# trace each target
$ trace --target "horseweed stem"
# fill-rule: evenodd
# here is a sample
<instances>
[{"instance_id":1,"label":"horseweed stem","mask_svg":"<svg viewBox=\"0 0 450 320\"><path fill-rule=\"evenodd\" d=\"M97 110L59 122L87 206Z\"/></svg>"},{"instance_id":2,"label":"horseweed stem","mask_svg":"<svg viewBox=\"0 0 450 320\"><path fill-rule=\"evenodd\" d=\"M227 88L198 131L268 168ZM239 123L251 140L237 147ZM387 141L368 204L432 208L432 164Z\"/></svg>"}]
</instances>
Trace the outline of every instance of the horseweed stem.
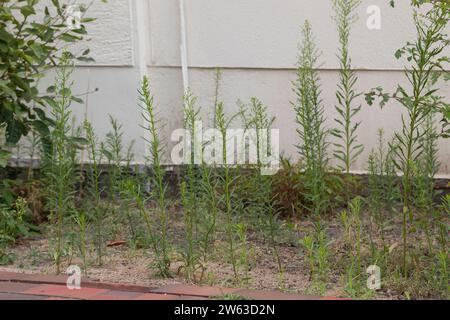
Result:
<instances>
[{"instance_id":1,"label":"horseweed stem","mask_svg":"<svg viewBox=\"0 0 450 320\"><path fill-rule=\"evenodd\" d=\"M153 189L152 198L156 201L158 214L157 220L159 224L158 236L155 237L154 244L156 263L156 267L160 275L164 277L171 277L170 267L171 261L171 249L168 232L169 232L167 208L168 204L166 194L167 188L167 184L164 180L164 170L162 164L162 157L164 150L162 142L159 136L159 122L156 116L154 103L154 99L150 91L148 78L144 76L139 94L139 98L143 112L142 116L145 122L144 128L149 133L149 138L143 138L149 143L150 149L150 160L152 164L153 171L151 175L150 180Z\"/></svg>"}]
</instances>

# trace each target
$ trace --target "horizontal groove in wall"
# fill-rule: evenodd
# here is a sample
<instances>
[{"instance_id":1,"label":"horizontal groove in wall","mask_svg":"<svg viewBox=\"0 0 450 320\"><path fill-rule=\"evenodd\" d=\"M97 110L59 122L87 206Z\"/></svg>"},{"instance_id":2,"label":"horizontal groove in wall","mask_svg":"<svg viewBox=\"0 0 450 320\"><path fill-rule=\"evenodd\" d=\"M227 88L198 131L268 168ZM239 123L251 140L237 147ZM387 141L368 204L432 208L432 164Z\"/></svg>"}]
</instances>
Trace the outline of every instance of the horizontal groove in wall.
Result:
<instances>
[{"instance_id":1,"label":"horizontal groove in wall","mask_svg":"<svg viewBox=\"0 0 450 320\"><path fill-rule=\"evenodd\" d=\"M201 70L213 70L219 68L222 70L238 70L261 71L294 71L298 70L294 67L290 68L282 68L260 67L232 67L202 66L189 66L188 69ZM356 68L352 71L361 72L399 72L401 73L405 71L405 69L374 69ZM147 68L174 69L181 69L181 66L173 65L147 65ZM315 70L324 71L328 71L337 72L341 70L337 68L318 68ZM445 71L450 71L449 69Z\"/></svg>"},{"instance_id":2,"label":"horizontal groove in wall","mask_svg":"<svg viewBox=\"0 0 450 320\"><path fill-rule=\"evenodd\" d=\"M238 70L261 71L296 71L297 69L293 67L291 68L282 68L260 67L228 67L206 66L190 66L187 68L197 70L214 70L218 68L222 70ZM98 64L92 65L75 65L76 68L113 68L128 69L132 69L136 67L135 65L112 65L106 64L102 65ZM399 72L401 73L405 71L404 69L372 69L356 68L352 71L361 72ZM147 65L147 68L174 69L181 69L181 66L171 65ZM318 68L315 70L324 71L329 71L336 72L341 70L337 68ZM450 72L450 69L445 71Z\"/></svg>"},{"instance_id":3,"label":"horizontal groove in wall","mask_svg":"<svg viewBox=\"0 0 450 320\"><path fill-rule=\"evenodd\" d=\"M86 64L75 64L75 67L78 68L131 68L129 69L135 68L135 65L127 64L123 65L111 64L94 64L90 65Z\"/></svg>"}]
</instances>

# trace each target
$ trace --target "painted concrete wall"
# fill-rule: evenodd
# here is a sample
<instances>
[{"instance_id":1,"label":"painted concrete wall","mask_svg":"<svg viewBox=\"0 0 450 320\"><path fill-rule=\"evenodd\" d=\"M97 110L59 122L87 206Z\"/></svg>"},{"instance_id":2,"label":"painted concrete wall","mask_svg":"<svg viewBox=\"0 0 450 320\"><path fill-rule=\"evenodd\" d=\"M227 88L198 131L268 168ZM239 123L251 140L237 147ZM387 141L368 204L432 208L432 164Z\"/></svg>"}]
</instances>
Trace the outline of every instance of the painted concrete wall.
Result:
<instances>
[{"instance_id":1,"label":"painted concrete wall","mask_svg":"<svg viewBox=\"0 0 450 320\"><path fill-rule=\"evenodd\" d=\"M80 52L87 48L91 50L91 55L96 61L92 63L80 63L75 69L73 76L74 85L72 91L76 94L80 94L85 103L81 105L75 103L72 107L75 118L79 124L86 118L92 122L98 135L103 139L110 129L109 115L115 117L122 123L124 131L124 142L126 146L136 139L135 149L137 162L144 162L144 145L140 138L143 133L139 125L141 121L140 111L136 104L137 98L137 90L143 73L140 69L140 65L144 65L140 60L139 38L137 24L137 2L133 0L111 0L106 4L96 1L89 10L88 17L95 17L96 21L87 24L88 36L86 41L71 49L75 52ZM50 73L42 85L44 88L53 82L53 77ZM84 0L85 4L91 1Z\"/></svg>"},{"instance_id":2,"label":"painted concrete wall","mask_svg":"<svg viewBox=\"0 0 450 320\"><path fill-rule=\"evenodd\" d=\"M223 68L220 95L230 113L237 109L236 100L247 101L255 95L270 107L270 112L278 118L273 128L280 128L281 148L285 154L295 159L296 153L294 145L298 143L295 130L294 116L290 102L296 100L290 85L294 79L298 44L301 39L300 28L306 18L312 23L318 45L323 52L320 70L324 104L329 125L333 127L336 82L338 78L337 31L332 20L331 0L186 0L186 14L190 87L198 98L205 117L211 115L214 98L214 67ZM126 141L137 140L135 152L138 162L144 162L145 147L140 138L144 133L141 127L140 111L136 105L136 90L142 74L148 74L163 121L168 123L163 132L165 137L169 137L172 130L182 126L182 100L183 88L180 65L180 32L178 0L110 0L108 5L98 3L93 6L91 14L99 19L87 28L92 38L87 44L92 50L96 63L77 67L75 78L76 87L80 92L99 87L99 92L90 95L87 110L88 118L93 121L101 136L109 130L107 113L117 117L124 124ZM398 82L407 85L402 71L404 63L393 58L393 53L408 40L414 40L414 30L408 1L397 1L397 9L390 9L386 0L364 0L359 10L360 19L354 26L350 48L354 65L359 76L358 89L364 92L379 85L392 90ZM360 142L366 144L366 150L352 169L356 171L365 171L367 155L376 144L377 128L384 128L388 136L400 125L401 107L394 104L382 109L367 106L361 97L362 111L358 118L363 122L359 131ZM369 30L366 25L367 9L371 5L378 5L381 10L381 30ZM440 141L441 174L450 175L450 142ZM87 106L74 106L78 119L83 117ZM450 98L449 84L442 84L442 93Z\"/></svg>"}]
</instances>

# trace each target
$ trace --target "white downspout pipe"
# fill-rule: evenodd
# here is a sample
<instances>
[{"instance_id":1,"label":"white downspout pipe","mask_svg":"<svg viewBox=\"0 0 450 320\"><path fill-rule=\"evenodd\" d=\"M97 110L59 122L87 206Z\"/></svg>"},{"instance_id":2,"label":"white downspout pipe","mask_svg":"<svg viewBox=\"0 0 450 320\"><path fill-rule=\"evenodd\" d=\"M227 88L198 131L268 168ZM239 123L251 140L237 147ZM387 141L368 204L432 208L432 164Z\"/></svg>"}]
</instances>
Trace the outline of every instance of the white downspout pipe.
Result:
<instances>
[{"instance_id":1,"label":"white downspout pipe","mask_svg":"<svg viewBox=\"0 0 450 320\"><path fill-rule=\"evenodd\" d=\"M137 83L140 89L140 87L144 76L148 75L147 62L146 56L147 44L148 26L146 22L150 17L150 3L146 0L138 0L131 2L130 9L132 12L132 17L135 17L136 21L134 32L134 40L133 44L136 51L133 60L134 64L137 69L136 71L138 79ZM139 164L145 164L146 160L150 155L150 148L143 146L143 158L138 161ZM142 137L146 137L148 133L146 129L146 123L142 116L140 118L140 125L142 132ZM153 33L153 30L149 31Z\"/></svg>"},{"instance_id":2,"label":"white downspout pipe","mask_svg":"<svg viewBox=\"0 0 450 320\"><path fill-rule=\"evenodd\" d=\"M183 82L184 94L188 92L189 88L188 66L187 57L187 43L186 30L185 9L184 0L179 0L180 10L180 29L181 41L180 46L181 58L182 76Z\"/></svg>"},{"instance_id":3,"label":"white downspout pipe","mask_svg":"<svg viewBox=\"0 0 450 320\"><path fill-rule=\"evenodd\" d=\"M150 4L146 3L146 0L138 0L135 7L136 23L136 30L134 30L136 36L136 40L134 44L137 49L137 54L134 58L138 60L137 62L139 70L139 84L144 76L148 74L147 65L147 61L146 57L147 53L147 35L148 33L146 21L149 17L149 8ZM154 30L150 30L151 33Z\"/></svg>"},{"instance_id":4,"label":"white downspout pipe","mask_svg":"<svg viewBox=\"0 0 450 320\"><path fill-rule=\"evenodd\" d=\"M185 110L188 106L185 98L189 91L189 77L188 72L187 49L186 22L185 15L185 0L179 0L180 22L180 45L181 63L183 86L183 100ZM191 161L192 151L191 149L193 143L192 139L185 139L184 160L188 163ZM187 150L191 150L189 153Z\"/></svg>"}]
</instances>

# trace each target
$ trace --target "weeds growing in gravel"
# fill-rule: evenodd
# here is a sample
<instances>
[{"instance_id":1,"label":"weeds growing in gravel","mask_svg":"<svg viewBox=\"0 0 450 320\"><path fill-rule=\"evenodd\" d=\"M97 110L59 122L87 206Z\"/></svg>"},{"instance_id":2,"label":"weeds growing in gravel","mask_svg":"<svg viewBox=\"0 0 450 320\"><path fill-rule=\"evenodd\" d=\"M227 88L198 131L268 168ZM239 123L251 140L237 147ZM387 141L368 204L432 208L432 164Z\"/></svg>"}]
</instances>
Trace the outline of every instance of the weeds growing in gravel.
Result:
<instances>
[{"instance_id":1,"label":"weeds growing in gravel","mask_svg":"<svg viewBox=\"0 0 450 320\"><path fill-rule=\"evenodd\" d=\"M188 161L186 167L187 171L181 186L181 191L183 206L185 227L186 231L186 240L184 250L182 254L184 262L184 273L187 280L192 282L195 278L195 272L199 266L198 243L197 235L198 227L198 201L197 197L198 189L198 185L197 168L195 162L196 157L202 157L198 154L202 147L201 145L202 141L198 141L197 124L199 120L199 110L196 106L196 99L189 90L184 97L184 122L185 128L189 134L187 143L190 147L190 151L186 156Z\"/></svg>"},{"instance_id":2,"label":"weeds growing in gravel","mask_svg":"<svg viewBox=\"0 0 450 320\"><path fill-rule=\"evenodd\" d=\"M164 179L164 169L162 163L162 158L164 151L163 144L159 135L160 124L155 110L154 99L150 91L148 78L144 76L139 94L139 98L143 112L142 115L145 121L145 128L149 136L143 139L149 144L150 154L150 161L153 168L150 179L152 191L152 197L155 201L157 206L156 210L157 214L155 221L157 221L158 225L157 233L152 241L156 257L155 266L160 276L167 277L171 276L170 266L171 262L171 247L169 237L169 219L167 210L168 200L166 195L167 191L167 183ZM150 235L153 232L149 231Z\"/></svg>"},{"instance_id":3,"label":"weeds growing in gravel","mask_svg":"<svg viewBox=\"0 0 450 320\"><path fill-rule=\"evenodd\" d=\"M108 175L109 180L108 183L108 210L111 214L113 222L113 228L118 220L116 209L117 196L120 196L120 184L122 177L122 166L124 165L123 144L123 134L124 134L122 126L118 121L118 120L109 115L109 122L111 126L111 131L107 133L106 138L102 152L107 160L109 166ZM117 233L117 230L113 230L113 234Z\"/></svg>"},{"instance_id":4,"label":"weeds growing in gravel","mask_svg":"<svg viewBox=\"0 0 450 320\"><path fill-rule=\"evenodd\" d=\"M402 129L394 134L398 145L395 149L395 165L403 174L402 182L403 190L403 228L402 232L403 248L403 275L406 280L408 276L408 236L414 213L413 205L414 199L414 167L423 151L422 138L424 133L421 129L428 115L435 110L440 110L445 103L438 95L438 89L434 89L433 85L436 81L436 77L448 61L445 57L441 57L441 54L448 45L449 41L445 33L450 16L450 11L440 6L434 6L424 14L415 12L414 17L417 39L397 51L396 55L397 59L403 55L407 55L407 59L410 63L410 67L405 71L405 75L411 87L411 91L399 85L392 97L406 109L407 117L402 115ZM382 91L381 87L366 95L366 101L371 104L375 95L382 97L382 105L386 103L390 96Z\"/></svg>"},{"instance_id":5,"label":"weeds growing in gravel","mask_svg":"<svg viewBox=\"0 0 450 320\"><path fill-rule=\"evenodd\" d=\"M217 226L217 221L218 213L220 210L218 203L219 199L217 194L218 184L218 180L215 174L216 167L205 163L203 153L204 148L202 146L202 163L200 167L199 191L200 195L200 207L202 211L203 219L202 217L199 227L203 230L200 238L201 270L201 274L199 280L202 281L204 277L207 265L212 249L214 243Z\"/></svg>"},{"instance_id":6,"label":"weeds growing in gravel","mask_svg":"<svg viewBox=\"0 0 450 320\"><path fill-rule=\"evenodd\" d=\"M72 156L74 142L71 136L71 119L72 113L70 109L71 101L71 88L72 84L70 77L73 71L73 64L69 54L64 53L59 66L56 70L55 89L55 93L56 97L54 103L50 103L50 116L54 124L53 129L48 136L43 137L43 157L44 177L48 202L47 206L50 212L50 220L52 225L55 226L53 248L51 254L56 267L56 274L61 273L61 266L63 255L64 231L63 229L65 220L73 214L74 188L74 184L73 177L75 169L75 164Z\"/></svg>"},{"instance_id":7,"label":"weeds growing in gravel","mask_svg":"<svg viewBox=\"0 0 450 320\"><path fill-rule=\"evenodd\" d=\"M234 170L231 166L228 157L235 155L230 155L228 151L228 140L227 131L234 119L238 117L241 113L230 116L226 115L225 112L223 103L218 103L216 110L216 124L219 131L222 144L222 155L223 171L219 178L220 183L221 195L219 198L220 203L223 207L223 210L225 222L224 226L228 245L228 257L231 263L235 281L239 281L240 275L239 277L238 261L236 249L237 248L236 239L236 225L239 223L236 221L239 216L238 210L239 206L234 202L233 195L234 184L238 180L239 176L238 170Z\"/></svg>"},{"instance_id":8,"label":"weeds growing in gravel","mask_svg":"<svg viewBox=\"0 0 450 320\"><path fill-rule=\"evenodd\" d=\"M316 293L323 294L326 289L326 284L329 278L330 262L330 244L325 230L320 223L316 223L314 227L314 231L308 234L301 239L300 243L304 248L307 254L307 258L309 266L309 272L311 284L309 289Z\"/></svg>"},{"instance_id":9,"label":"weeds growing in gravel","mask_svg":"<svg viewBox=\"0 0 450 320\"><path fill-rule=\"evenodd\" d=\"M101 195L102 190L100 184L101 183L100 179L102 172L100 166L102 162L102 147L98 139L90 122L86 121L84 122L84 126L88 148L88 152L90 164L88 174L89 188L88 192L93 201L92 206L89 210L93 212L92 218L95 226L95 232L94 241L97 255L96 260L98 265L102 265L104 238L105 237L103 225L104 219L104 210Z\"/></svg>"},{"instance_id":10,"label":"weeds growing in gravel","mask_svg":"<svg viewBox=\"0 0 450 320\"><path fill-rule=\"evenodd\" d=\"M248 206L251 219L256 219L258 224L264 235L268 238L278 270L279 280L279 288L283 287L283 280L284 270L277 244L277 239L279 231L277 195L273 195L273 180L271 176L263 175L264 170L267 165L267 160L272 151L270 130L276 118L268 116L268 107L263 104L257 97L252 97L249 105L246 109L249 113L246 120L246 129L255 130L256 134L250 142L256 146L256 164L252 169L251 175L248 180L250 199L251 203Z\"/></svg>"},{"instance_id":11,"label":"weeds growing in gravel","mask_svg":"<svg viewBox=\"0 0 450 320\"><path fill-rule=\"evenodd\" d=\"M87 242L87 230L88 226L86 214L82 211L80 209L78 216L75 217L75 222L78 226L79 230L79 250L81 257L83 265L84 274L87 275L88 271L88 263L87 259L88 255L87 249L88 251Z\"/></svg>"},{"instance_id":12,"label":"weeds growing in gravel","mask_svg":"<svg viewBox=\"0 0 450 320\"><path fill-rule=\"evenodd\" d=\"M99 266L117 255L124 254L131 268L135 258L151 259L150 268L161 277L173 277L174 260L182 260L179 269L187 282L198 282L216 285L232 280L233 285L263 287L278 274L278 287L287 290L302 290L289 279L306 270L309 274L308 291L323 294L341 281L345 295L357 298L379 297L376 291L367 287L367 268L379 267L382 273L382 295L391 294L401 298L447 297L449 292L448 271L448 222L450 211L450 195L440 194L436 187L442 183L436 180L440 165L438 154L438 139L445 137L446 126L441 130L436 123L449 107L436 88L441 77L450 79L443 69L449 61L443 54L449 43L446 33L450 13L447 6L430 6L430 10L414 16L417 38L398 51L397 58L406 55L410 65L405 72L409 87L399 86L394 94L388 94L378 87L365 96L370 105L377 95L384 106L391 99L403 107L402 125L391 137L386 137L382 128L378 132L378 145L369 153L367 183L356 183L367 178L351 175L351 169L364 150L358 135L360 106L357 75L353 68L349 50L350 32L360 0L332 0L339 39L340 68L337 92L335 128L329 128L320 85L320 56L309 22L304 23L297 67L297 78L293 83L298 159L292 160L280 155L282 168L275 176L265 175L268 164L267 157L275 155L270 129L277 124L262 100L254 97L236 113L228 112L220 98L220 69L215 74L213 128L217 129L212 140L218 144L200 141L196 123L202 119L196 98L189 90L184 97L184 126L190 134L185 142L192 152L185 154L185 166L169 171L163 126L146 76L138 92L145 130L147 165L138 164L134 158L133 143L125 147L125 127L110 115L110 130L104 139L86 119L81 126L71 114L71 101L80 102L71 92L72 54L65 53L57 69L55 84L49 91L56 99L42 99L48 106L48 120L41 114L30 114L30 128L17 128L22 136L30 129L26 147L4 146L4 136L16 134L13 120L7 128L0 122L0 166L6 166L11 149L18 158L9 162L13 166L0 171L0 264L12 264L16 258L21 268L28 260L40 270L48 261L34 243L29 252L20 258L21 238L29 238L41 230L31 225L30 221L45 223L42 234L48 237L48 250L58 274L67 265L80 263L86 276L91 264L98 264L98 271L111 266ZM21 165L24 152L32 159L41 157L42 166L35 169L36 160L22 171L14 165ZM229 132L239 119L243 138ZM291 259L299 243L303 254L299 259ZM235 146L243 140L245 147L237 154ZM331 134L338 139L330 151ZM261 271L273 273L267 278L260 278ZM331 167L332 160L337 160L339 171ZM248 157L250 163L233 163ZM233 279L227 279L230 267Z\"/></svg>"}]
</instances>

